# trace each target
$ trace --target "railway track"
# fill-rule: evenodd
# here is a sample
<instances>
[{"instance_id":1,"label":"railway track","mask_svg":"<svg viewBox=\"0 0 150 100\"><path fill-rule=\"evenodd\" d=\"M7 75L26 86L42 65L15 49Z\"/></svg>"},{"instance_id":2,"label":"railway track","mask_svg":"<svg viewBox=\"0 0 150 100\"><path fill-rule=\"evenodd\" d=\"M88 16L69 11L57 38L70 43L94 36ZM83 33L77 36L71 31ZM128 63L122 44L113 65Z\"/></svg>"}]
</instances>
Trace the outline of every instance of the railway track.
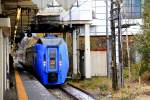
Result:
<instances>
[{"instance_id":1,"label":"railway track","mask_svg":"<svg viewBox=\"0 0 150 100\"><path fill-rule=\"evenodd\" d=\"M59 100L78 100L78 99L71 95L65 92L60 88L62 87L56 87L58 88L54 87L56 88L50 88L47 90Z\"/></svg>"},{"instance_id":2,"label":"railway track","mask_svg":"<svg viewBox=\"0 0 150 100\"><path fill-rule=\"evenodd\" d=\"M66 84L66 85L55 88L49 88L48 91L52 94L58 98L58 100L96 100L94 97L87 92L76 87L70 84Z\"/></svg>"},{"instance_id":3,"label":"railway track","mask_svg":"<svg viewBox=\"0 0 150 100\"><path fill-rule=\"evenodd\" d=\"M76 87L68 83L62 86L56 87L57 86L53 87L47 87L47 89L50 93L51 94L55 96L58 100L96 100L92 95L87 92ZM24 74L22 74L24 80L32 80L30 81L35 80L39 81L34 77L34 76L30 74L25 71L24 70L23 68L18 68L18 71L19 69L22 73L24 71Z\"/></svg>"}]
</instances>

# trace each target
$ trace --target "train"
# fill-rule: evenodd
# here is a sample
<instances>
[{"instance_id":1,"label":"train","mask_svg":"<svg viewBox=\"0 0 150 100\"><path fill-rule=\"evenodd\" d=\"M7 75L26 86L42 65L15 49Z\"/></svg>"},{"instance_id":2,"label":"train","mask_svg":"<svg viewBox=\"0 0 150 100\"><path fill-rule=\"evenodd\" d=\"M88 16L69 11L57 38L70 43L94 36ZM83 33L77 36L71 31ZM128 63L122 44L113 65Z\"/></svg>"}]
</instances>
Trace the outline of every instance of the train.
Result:
<instances>
[{"instance_id":1,"label":"train","mask_svg":"<svg viewBox=\"0 0 150 100\"><path fill-rule=\"evenodd\" d=\"M68 52L67 45L63 38L61 38L53 36L48 36L46 37L38 38L35 44L28 48L26 48L25 53L25 59L24 64L26 69L30 69L32 72L41 83L46 86L53 85L61 85L65 83L67 76L67 75L69 68L69 63Z\"/></svg>"}]
</instances>

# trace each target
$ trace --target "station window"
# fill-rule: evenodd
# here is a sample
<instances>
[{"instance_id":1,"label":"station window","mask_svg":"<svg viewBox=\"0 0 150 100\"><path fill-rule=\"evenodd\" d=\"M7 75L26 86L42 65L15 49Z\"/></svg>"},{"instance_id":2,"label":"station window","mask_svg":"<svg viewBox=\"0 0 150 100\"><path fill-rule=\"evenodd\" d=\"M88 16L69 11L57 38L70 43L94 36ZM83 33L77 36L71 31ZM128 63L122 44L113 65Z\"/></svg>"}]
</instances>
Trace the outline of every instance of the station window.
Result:
<instances>
[{"instance_id":1,"label":"station window","mask_svg":"<svg viewBox=\"0 0 150 100\"><path fill-rule=\"evenodd\" d=\"M141 0L124 0L123 3L123 8L122 6L123 10L123 14L124 14L123 18L135 19L140 18L141 18L141 12L142 8L141 7L142 5Z\"/></svg>"}]
</instances>

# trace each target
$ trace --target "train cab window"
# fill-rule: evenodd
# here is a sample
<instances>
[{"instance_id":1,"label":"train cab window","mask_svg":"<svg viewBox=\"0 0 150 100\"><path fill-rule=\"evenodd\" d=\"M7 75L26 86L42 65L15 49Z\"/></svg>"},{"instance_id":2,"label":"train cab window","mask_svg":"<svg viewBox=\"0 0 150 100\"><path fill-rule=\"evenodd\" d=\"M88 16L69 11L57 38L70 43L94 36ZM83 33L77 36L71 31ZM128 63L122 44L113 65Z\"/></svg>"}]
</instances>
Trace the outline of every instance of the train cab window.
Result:
<instances>
[{"instance_id":1,"label":"train cab window","mask_svg":"<svg viewBox=\"0 0 150 100\"><path fill-rule=\"evenodd\" d=\"M50 69L55 69L56 67L56 49L50 49L49 53L50 55L49 54L50 58Z\"/></svg>"}]
</instances>

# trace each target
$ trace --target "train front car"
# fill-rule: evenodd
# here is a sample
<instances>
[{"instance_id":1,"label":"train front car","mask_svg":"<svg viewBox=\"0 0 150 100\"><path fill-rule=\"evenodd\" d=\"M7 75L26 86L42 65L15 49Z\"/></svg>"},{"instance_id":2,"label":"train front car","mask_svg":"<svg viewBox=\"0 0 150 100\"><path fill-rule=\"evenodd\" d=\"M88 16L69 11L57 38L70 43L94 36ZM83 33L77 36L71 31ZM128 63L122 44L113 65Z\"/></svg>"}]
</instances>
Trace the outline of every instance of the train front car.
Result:
<instances>
[{"instance_id":1,"label":"train front car","mask_svg":"<svg viewBox=\"0 0 150 100\"><path fill-rule=\"evenodd\" d=\"M69 65L68 52L67 45L63 39L62 38L54 37L48 37L46 38L40 38L37 43L34 47L36 51L34 59L34 65L33 69L36 75L43 85L59 85L64 84L67 77L67 74L69 69Z\"/></svg>"}]
</instances>

